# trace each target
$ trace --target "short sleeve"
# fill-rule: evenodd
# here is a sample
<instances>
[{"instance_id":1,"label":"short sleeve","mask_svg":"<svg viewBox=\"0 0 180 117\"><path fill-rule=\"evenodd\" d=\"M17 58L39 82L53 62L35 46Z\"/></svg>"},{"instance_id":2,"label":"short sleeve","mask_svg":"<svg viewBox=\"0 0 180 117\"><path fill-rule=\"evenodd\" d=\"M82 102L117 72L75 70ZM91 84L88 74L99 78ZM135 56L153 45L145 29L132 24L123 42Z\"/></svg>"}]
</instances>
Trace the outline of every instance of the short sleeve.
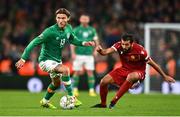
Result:
<instances>
[{"instance_id":1,"label":"short sleeve","mask_svg":"<svg viewBox=\"0 0 180 117\"><path fill-rule=\"evenodd\" d=\"M116 52L121 46L120 42L115 43L113 46L110 47L113 48Z\"/></svg>"},{"instance_id":2,"label":"short sleeve","mask_svg":"<svg viewBox=\"0 0 180 117\"><path fill-rule=\"evenodd\" d=\"M142 58L146 61L147 61L152 58L150 57L145 49L142 49L141 52Z\"/></svg>"}]
</instances>

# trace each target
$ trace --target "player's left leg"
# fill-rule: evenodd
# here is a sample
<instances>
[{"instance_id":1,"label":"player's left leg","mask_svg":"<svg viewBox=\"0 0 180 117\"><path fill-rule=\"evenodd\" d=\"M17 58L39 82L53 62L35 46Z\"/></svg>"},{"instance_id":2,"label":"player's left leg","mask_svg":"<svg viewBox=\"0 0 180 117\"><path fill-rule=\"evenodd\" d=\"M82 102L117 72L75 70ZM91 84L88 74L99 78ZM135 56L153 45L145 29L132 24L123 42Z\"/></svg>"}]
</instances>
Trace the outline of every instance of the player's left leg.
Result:
<instances>
[{"instance_id":1,"label":"player's left leg","mask_svg":"<svg viewBox=\"0 0 180 117\"><path fill-rule=\"evenodd\" d=\"M61 73L62 75L61 79L63 84L64 84L65 87L67 91L69 96L74 96L73 93L72 89L72 85L70 77L70 72L68 67L61 64L60 64L54 68L54 71L57 73ZM77 99L76 98L75 106L80 106L82 103Z\"/></svg>"},{"instance_id":2,"label":"player's left leg","mask_svg":"<svg viewBox=\"0 0 180 117\"><path fill-rule=\"evenodd\" d=\"M133 83L137 82L138 80L142 79L143 74L142 74L138 72L133 72L128 74L126 79L117 92L115 96L112 100L109 106L109 108L113 108L114 106L117 102L129 89L130 88L132 87Z\"/></svg>"}]
</instances>

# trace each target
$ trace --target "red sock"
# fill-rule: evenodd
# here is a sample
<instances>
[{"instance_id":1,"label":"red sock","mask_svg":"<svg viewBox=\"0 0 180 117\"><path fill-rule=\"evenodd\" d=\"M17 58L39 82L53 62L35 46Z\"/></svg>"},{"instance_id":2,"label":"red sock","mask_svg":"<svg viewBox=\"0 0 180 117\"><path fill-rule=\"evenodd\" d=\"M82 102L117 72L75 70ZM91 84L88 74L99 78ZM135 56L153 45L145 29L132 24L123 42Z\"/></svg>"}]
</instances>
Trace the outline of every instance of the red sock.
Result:
<instances>
[{"instance_id":1,"label":"red sock","mask_svg":"<svg viewBox=\"0 0 180 117\"><path fill-rule=\"evenodd\" d=\"M133 84L133 83L126 80L119 89L116 94L116 95L111 102L111 103L116 104L116 103L128 90Z\"/></svg>"},{"instance_id":2,"label":"red sock","mask_svg":"<svg viewBox=\"0 0 180 117\"><path fill-rule=\"evenodd\" d=\"M101 103L102 105L106 105L106 100L108 92L108 85L102 85L104 86L100 85L100 91Z\"/></svg>"}]
</instances>

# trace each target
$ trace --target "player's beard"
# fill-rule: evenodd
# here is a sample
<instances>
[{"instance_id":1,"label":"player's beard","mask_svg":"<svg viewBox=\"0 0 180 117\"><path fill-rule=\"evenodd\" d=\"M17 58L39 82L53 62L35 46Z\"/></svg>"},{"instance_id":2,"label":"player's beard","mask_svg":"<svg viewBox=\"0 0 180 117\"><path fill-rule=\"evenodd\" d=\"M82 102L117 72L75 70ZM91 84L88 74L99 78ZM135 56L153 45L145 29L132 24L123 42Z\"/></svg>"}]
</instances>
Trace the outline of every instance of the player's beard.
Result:
<instances>
[{"instance_id":1,"label":"player's beard","mask_svg":"<svg viewBox=\"0 0 180 117\"><path fill-rule=\"evenodd\" d=\"M128 53L130 51L131 47L127 49L123 49L123 53Z\"/></svg>"}]
</instances>

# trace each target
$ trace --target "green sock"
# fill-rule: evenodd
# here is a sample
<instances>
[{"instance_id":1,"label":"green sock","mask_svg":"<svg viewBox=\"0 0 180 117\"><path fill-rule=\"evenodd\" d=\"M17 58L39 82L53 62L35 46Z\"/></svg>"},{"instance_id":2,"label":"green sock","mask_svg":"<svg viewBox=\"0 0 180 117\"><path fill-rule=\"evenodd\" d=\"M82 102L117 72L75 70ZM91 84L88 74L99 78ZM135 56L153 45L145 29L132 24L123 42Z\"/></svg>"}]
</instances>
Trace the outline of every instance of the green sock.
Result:
<instances>
[{"instance_id":1,"label":"green sock","mask_svg":"<svg viewBox=\"0 0 180 117\"><path fill-rule=\"evenodd\" d=\"M61 78L65 87L67 91L69 96L73 96L73 94L72 89L70 76L62 76L62 78Z\"/></svg>"},{"instance_id":2,"label":"green sock","mask_svg":"<svg viewBox=\"0 0 180 117\"><path fill-rule=\"evenodd\" d=\"M79 77L77 76L73 76L74 80L73 86L74 88L78 88L79 81Z\"/></svg>"},{"instance_id":3,"label":"green sock","mask_svg":"<svg viewBox=\"0 0 180 117\"><path fill-rule=\"evenodd\" d=\"M56 87L52 84L49 84L49 85L47 89L46 93L44 97L47 101L48 100L54 95L55 91L58 87Z\"/></svg>"},{"instance_id":4,"label":"green sock","mask_svg":"<svg viewBox=\"0 0 180 117\"><path fill-rule=\"evenodd\" d=\"M95 77L93 76L89 77L88 78L88 83L89 89L94 89L95 79Z\"/></svg>"}]
</instances>

